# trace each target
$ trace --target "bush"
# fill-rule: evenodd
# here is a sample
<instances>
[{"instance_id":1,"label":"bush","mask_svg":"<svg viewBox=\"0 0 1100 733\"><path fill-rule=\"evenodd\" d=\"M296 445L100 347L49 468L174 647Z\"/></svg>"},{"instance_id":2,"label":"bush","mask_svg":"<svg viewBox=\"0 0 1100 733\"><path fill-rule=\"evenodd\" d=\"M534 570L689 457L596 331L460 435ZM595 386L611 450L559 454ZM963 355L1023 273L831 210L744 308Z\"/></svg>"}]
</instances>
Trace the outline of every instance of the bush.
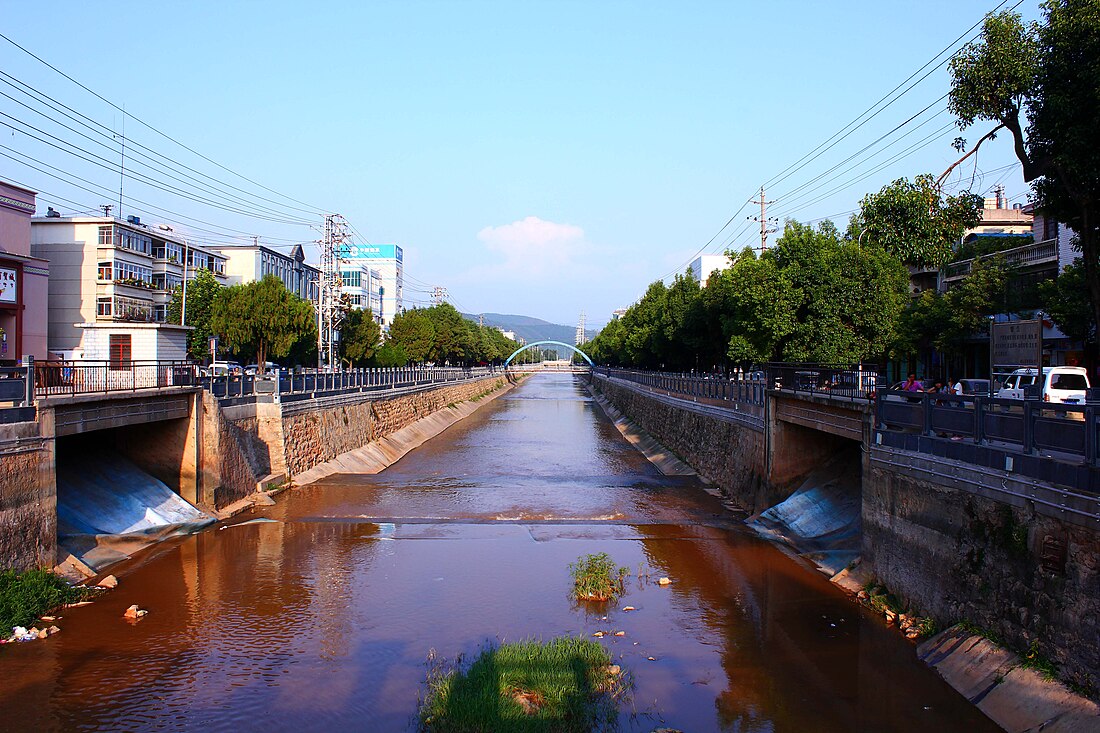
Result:
<instances>
[{"instance_id":1,"label":"bush","mask_svg":"<svg viewBox=\"0 0 1100 733\"><path fill-rule=\"evenodd\" d=\"M435 733L544 731L583 732L612 728L617 717L616 700L625 690L622 677L610 668L610 655L602 646L592 640L562 637L546 642L526 641L485 648L469 667L445 671L438 667L429 672L427 699L422 703L419 714L421 730Z\"/></svg>"},{"instance_id":2,"label":"bush","mask_svg":"<svg viewBox=\"0 0 1100 733\"><path fill-rule=\"evenodd\" d=\"M569 565L570 572L574 580L574 594L577 600L607 601L615 599L625 591L624 579L629 572L629 568L617 566L606 553L583 555L576 562Z\"/></svg>"},{"instance_id":3,"label":"bush","mask_svg":"<svg viewBox=\"0 0 1100 733\"><path fill-rule=\"evenodd\" d=\"M21 573L9 570L0 572L0 634L6 637L13 626L30 626L43 614L66 603L78 602L94 592L88 588L71 586L62 578L50 572L42 570L34 570Z\"/></svg>"}]
</instances>

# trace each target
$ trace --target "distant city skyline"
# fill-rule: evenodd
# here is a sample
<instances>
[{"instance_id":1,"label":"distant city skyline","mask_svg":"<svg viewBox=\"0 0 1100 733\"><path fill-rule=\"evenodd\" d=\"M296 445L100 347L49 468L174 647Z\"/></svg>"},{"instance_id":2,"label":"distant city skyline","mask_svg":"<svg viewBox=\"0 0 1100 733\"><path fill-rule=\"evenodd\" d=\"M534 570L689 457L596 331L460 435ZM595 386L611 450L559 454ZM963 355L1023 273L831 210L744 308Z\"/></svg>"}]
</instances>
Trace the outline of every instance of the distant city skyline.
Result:
<instances>
[{"instance_id":1,"label":"distant city skyline","mask_svg":"<svg viewBox=\"0 0 1100 733\"><path fill-rule=\"evenodd\" d=\"M861 199L897 177L942 172L958 156L950 142L960 136L975 141L986 129L979 126L960 133L941 98L948 90L946 55L996 2L847 3L842 6L797 1L754 5L703 1L673 5L563 2L364 3L301 9L299 5L195 2L185 7L127 1L111 7L60 2L45 17L40 8L18 3L7 8L0 42L0 177L39 191L39 215L49 206L71 215L111 204L115 212L170 223L202 242L250 242L254 236L271 248L314 241L324 213L339 212L350 220L358 243L396 243L405 251L406 307L430 304L430 286L444 286L462 312L522 313L559 324L575 324L582 310L594 327L635 301L652 281L684 271L696 256L758 244L760 208L748 203L765 183L769 218L834 219L839 227ZM1010 202L1026 201L1027 190L1005 138L987 146L951 176L948 188L984 194L1003 183ZM845 128L894 90L915 86L868 121ZM1037 1L1021 3L1018 10L1031 19L1039 14ZM45 66L43 61L84 85L102 100ZM125 161L121 211L118 166Z\"/></svg>"}]
</instances>

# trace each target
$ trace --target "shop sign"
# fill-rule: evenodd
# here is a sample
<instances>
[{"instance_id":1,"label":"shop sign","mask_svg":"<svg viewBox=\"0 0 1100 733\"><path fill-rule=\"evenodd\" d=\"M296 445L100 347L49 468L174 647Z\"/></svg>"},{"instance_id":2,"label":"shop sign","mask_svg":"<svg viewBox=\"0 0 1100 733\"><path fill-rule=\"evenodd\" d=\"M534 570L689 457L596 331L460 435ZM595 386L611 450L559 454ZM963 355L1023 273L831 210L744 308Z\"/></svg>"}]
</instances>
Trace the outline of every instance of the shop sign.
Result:
<instances>
[{"instance_id":1,"label":"shop sign","mask_svg":"<svg viewBox=\"0 0 1100 733\"><path fill-rule=\"evenodd\" d=\"M17 286L17 270L5 268L0 268L0 302L5 303L17 303L18 299Z\"/></svg>"}]
</instances>

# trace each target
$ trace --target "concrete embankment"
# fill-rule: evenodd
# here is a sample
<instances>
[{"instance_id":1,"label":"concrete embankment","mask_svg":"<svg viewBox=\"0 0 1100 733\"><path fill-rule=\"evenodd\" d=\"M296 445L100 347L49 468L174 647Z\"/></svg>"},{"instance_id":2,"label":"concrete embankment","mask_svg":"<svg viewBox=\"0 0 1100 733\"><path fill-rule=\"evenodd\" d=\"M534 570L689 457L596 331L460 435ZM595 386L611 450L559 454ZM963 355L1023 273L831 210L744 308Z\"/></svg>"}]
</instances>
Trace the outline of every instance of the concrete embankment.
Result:
<instances>
[{"instance_id":1,"label":"concrete embankment","mask_svg":"<svg viewBox=\"0 0 1100 733\"><path fill-rule=\"evenodd\" d=\"M789 427L776 405L791 396L768 393L763 419L755 428L735 415L724 421L694 403L600 376L592 386L634 422L719 486L731 500L755 514L749 524L789 546L823 570L848 591L856 594L867 585L890 606L876 609L885 616L930 619L941 629L963 622L1020 653L1028 662L1089 696L1096 697L1100 679L1100 532L1064 513L1063 517L1032 502L1024 479L1004 470L883 448L868 439L874 432L865 429L862 445L853 440L841 443L822 433L822 444L844 449L839 461L851 464L834 477L817 472L801 477L798 484L770 484L767 478L775 457L801 449L815 434L802 426L798 444L784 445ZM1061 730L1100 730L1100 720L1087 711L1096 710L1063 686L1040 679L1044 692L993 690L986 697L1008 712L988 713L1009 730L1048 730L1034 721L1088 720L1090 724ZM937 667L965 695L973 684L971 669L984 668L988 643L959 642ZM981 673L998 682L1032 677L1002 672ZM1080 701L1085 707L1059 706L1062 699ZM1044 485L1047 493L1066 490Z\"/></svg>"}]
</instances>

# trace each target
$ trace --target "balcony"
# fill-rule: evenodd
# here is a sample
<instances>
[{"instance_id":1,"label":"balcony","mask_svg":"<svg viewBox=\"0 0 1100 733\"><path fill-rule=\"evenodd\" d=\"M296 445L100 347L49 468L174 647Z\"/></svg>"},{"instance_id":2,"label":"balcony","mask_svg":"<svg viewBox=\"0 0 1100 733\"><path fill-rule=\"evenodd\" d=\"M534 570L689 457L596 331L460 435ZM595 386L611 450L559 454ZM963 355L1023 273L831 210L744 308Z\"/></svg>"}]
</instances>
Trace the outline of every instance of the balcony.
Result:
<instances>
[{"instance_id":1,"label":"balcony","mask_svg":"<svg viewBox=\"0 0 1100 733\"><path fill-rule=\"evenodd\" d=\"M1037 268L1053 264L1057 268L1058 256L1058 243L1056 239L1049 239L973 259L964 260L946 265L943 270L943 283L955 283L970 274L975 259L984 260L998 256L1003 257L1007 266L1011 268Z\"/></svg>"}]
</instances>

